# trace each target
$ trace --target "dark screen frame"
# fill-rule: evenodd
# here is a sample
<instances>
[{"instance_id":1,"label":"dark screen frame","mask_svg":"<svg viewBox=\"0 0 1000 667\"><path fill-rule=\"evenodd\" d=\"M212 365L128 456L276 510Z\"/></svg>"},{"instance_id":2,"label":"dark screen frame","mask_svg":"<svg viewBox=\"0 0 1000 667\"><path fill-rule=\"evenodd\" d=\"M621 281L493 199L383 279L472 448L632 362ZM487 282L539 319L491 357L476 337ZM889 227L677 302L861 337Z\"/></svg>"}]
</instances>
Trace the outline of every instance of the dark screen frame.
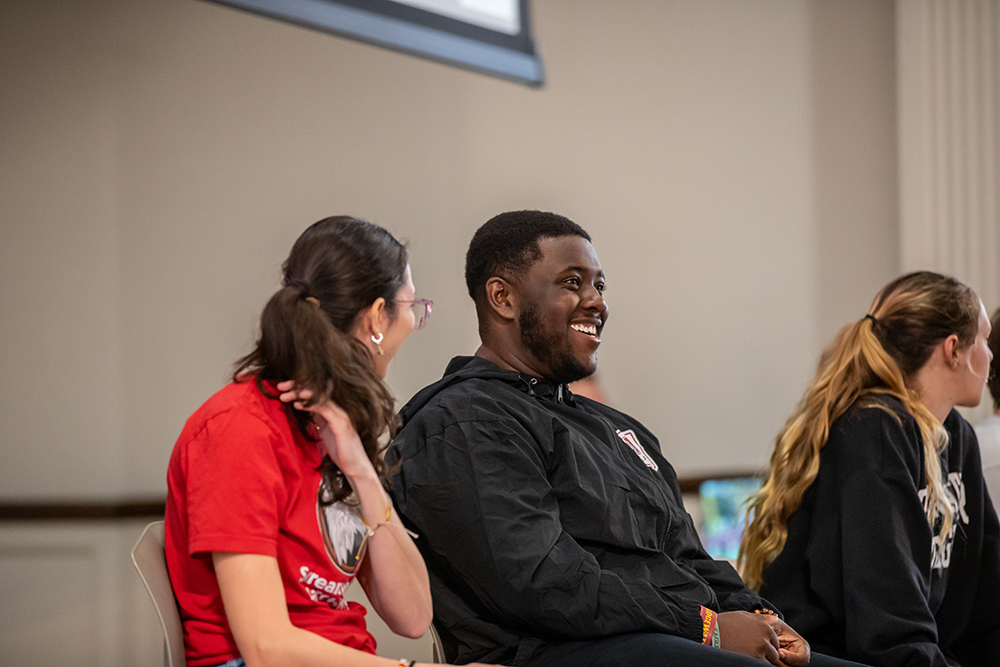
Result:
<instances>
[{"instance_id":1,"label":"dark screen frame","mask_svg":"<svg viewBox=\"0 0 1000 667\"><path fill-rule=\"evenodd\" d=\"M388 0L207 0L212 2L317 30L534 87L544 85L544 73L531 36L529 13L529 0L519 0L521 29L517 35L510 35Z\"/></svg>"}]
</instances>

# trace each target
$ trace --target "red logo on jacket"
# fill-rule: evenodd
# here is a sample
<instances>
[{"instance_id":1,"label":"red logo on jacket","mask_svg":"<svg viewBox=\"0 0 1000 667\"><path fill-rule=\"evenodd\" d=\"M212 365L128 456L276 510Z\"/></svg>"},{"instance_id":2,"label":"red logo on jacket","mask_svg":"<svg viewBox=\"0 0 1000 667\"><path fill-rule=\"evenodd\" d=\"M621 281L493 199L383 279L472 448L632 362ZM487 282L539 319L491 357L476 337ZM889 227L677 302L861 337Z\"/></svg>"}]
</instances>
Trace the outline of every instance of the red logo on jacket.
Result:
<instances>
[{"instance_id":1,"label":"red logo on jacket","mask_svg":"<svg viewBox=\"0 0 1000 667\"><path fill-rule=\"evenodd\" d=\"M617 430L617 433L622 439L639 457L646 466L658 472L658 466L641 445L637 436L633 430L630 429L625 431Z\"/></svg>"}]
</instances>

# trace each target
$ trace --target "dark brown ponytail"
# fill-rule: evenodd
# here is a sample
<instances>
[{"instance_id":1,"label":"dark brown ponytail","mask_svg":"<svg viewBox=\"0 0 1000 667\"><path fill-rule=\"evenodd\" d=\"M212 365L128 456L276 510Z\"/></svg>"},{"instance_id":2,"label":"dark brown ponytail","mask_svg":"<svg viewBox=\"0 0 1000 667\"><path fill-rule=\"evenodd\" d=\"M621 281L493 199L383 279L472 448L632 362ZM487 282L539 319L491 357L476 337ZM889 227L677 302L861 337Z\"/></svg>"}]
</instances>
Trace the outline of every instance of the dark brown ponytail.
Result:
<instances>
[{"instance_id":1,"label":"dark brown ponytail","mask_svg":"<svg viewBox=\"0 0 1000 667\"><path fill-rule=\"evenodd\" d=\"M293 379L299 387L312 389L316 401L328 396L348 414L378 475L383 478L388 474L381 455L382 437L395 435L396 421L393 398L374 368L369 350L352 333L358 314L380 297L384 299L391 316L395 314L395 295L403 284L407 260L406 248L381 227L351 217L337 216L315 222L298 238L283 266L284 286L271 297L261 314L260 337L253 351L236 362L233 379L241 382L253 377L261 391L272 397L264 384ZM323 501L336 502L352 493L346 478L327 456L320 467L330 493ZM310 440L310 413L285 407L300 432Z\"/></svg>"}]
</instances>

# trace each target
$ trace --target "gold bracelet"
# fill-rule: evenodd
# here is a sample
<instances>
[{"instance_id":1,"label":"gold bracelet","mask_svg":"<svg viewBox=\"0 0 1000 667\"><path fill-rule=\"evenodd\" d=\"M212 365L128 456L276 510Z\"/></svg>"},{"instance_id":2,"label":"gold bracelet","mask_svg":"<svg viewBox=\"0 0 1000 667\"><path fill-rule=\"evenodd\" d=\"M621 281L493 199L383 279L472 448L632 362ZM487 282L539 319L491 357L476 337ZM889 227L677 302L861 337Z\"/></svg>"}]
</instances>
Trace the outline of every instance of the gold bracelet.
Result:
<instances>
[{"instance_id":1,"label":"gold bracelet","mask_svg":"<svg viewBox=\"0 0 1000 667\"><path fill-rule=\"evenodd\" d=\"M366 527L368 536L370 537L378 527L386 523L390 520L393 506L391 500L386 495L387 506L386 515L382 522L378 523L374 528L370 527L364 519L363 512L359 512L362 524Z\"/></svg>"},{"instance_id":2,"label":"gold bracelet","mask_svg":"<svg viewBox=\"0 0 1000 667\"><path fill-rule=\"evenodd\" d=\"M393 506L391 500L387 496L387 508L384 520L380 522L373 527L369 526L364 520L363 515L361 518L362 523L366 529L366 539L369 539L373 537L377 529L385 525L402 528L411 538L416 539L420 536L402 526L397 526L394 524L390 523Z\"/></svg>"},{"instance_id":3,"label":"gold bracelet","mask_svg":"<svg viewBox=\"0 0 1000 667\"><path fill-rule=\"evenodd\" d=\"M383 526L387 526L404 530L412 539L417 539L420 535L402 526L394 524L387 521L378 524L373 528L367 528L366 539L370 539L375 533L377 529Z\"/></svg>"}]
</instances>

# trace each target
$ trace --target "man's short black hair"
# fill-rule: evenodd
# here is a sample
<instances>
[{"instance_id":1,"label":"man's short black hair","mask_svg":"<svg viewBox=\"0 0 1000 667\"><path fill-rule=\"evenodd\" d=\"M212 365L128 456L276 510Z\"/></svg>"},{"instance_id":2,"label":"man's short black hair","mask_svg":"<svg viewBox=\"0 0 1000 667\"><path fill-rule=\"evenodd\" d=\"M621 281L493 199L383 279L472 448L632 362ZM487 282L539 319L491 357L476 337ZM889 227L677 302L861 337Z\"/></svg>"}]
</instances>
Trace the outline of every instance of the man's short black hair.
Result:
<instances>
[{"instance_id":1,"label":"man's short black hair","mask_svg":"<svg viewBox=\"0 0 1000 667\"><path fill-rule=\"evenodd\" d=\"M541 258L539 239L575 235L591 241L589 234L578 225L565 217L553 213L531 210L504 212L490 219L477 230L471 242L467 253L465 274L468 291L478 307L485 301L485 285L490 278L497 276L509 280L515 280Z\"/></svg>"}]
</instances>

